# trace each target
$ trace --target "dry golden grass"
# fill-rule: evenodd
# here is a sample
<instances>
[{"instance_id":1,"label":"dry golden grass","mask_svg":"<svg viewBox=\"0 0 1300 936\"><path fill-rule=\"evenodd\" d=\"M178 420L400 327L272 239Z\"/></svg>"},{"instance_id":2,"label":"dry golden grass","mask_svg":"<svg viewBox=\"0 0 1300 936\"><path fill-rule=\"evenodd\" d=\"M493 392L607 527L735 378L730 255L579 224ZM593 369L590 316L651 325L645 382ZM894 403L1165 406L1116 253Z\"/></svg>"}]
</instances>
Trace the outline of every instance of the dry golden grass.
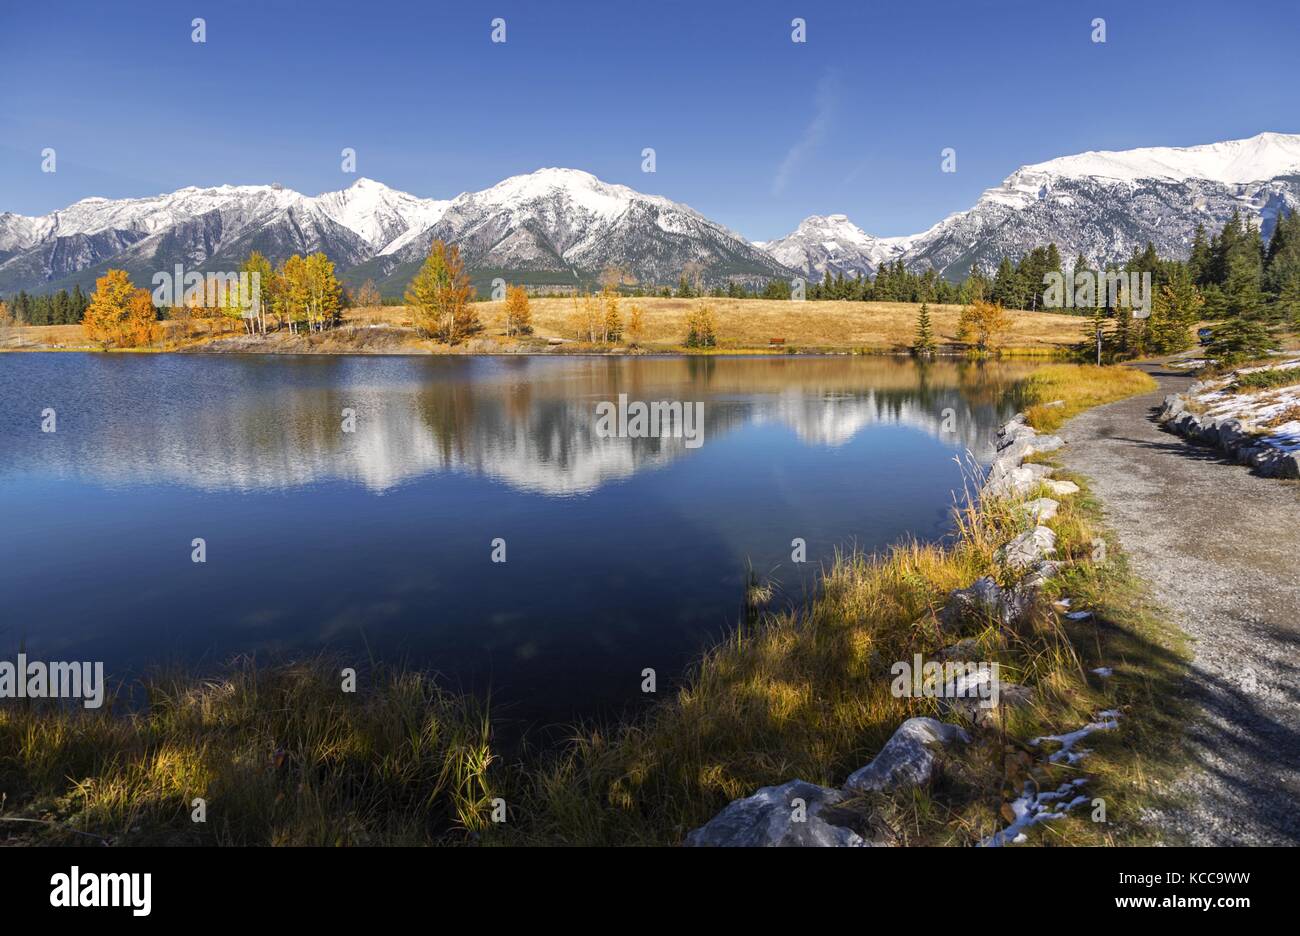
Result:
<instances>
[{"instance_id":1,"label":"dry golden grass","mask_svg":"<svg viewBox=\"0 0 1300 936\"><path fill-rule=\"evenodd\" d=\"M1086 409L1141 393L1154 391L1159 385L1150 375L1131 367L1072 364L1054 364L1040 367L1027 379L1024 389L1027 407L1026 415L1031 425L1043 432L1051 432L1058 428L1069 418ZM1062 405L1054 406L1045 405L1060 400Z\"/></svg>"},{"instance_id":2,"label":"dry golden grass","mask_svg":"<svg viewBox=\"0 0 1300 936\"><path fill-rule=\"evenodd\" d=\"M642 307L646 332L642 344L656 350L680 346L685 336L688 311L699 304L709 304L716 316L721 349L767 348L772 338L784 338L787 346L806 349L852 350L861 348L888 349L908 347L914 339L919 304L834 301L795 302L774 300L635 298L622 297L619 310L625 319L632 304ZM1012 312L1012 327L1002 343L1007 347L1052 349L1078 342L1083 322L1079 317L1040 312ZM538 338L574 338L569 322L573 311L573 299L556 297L531 299L533 325ZM939 343L955 343L960 306L930 305L933 327ZM504 332L504 302L480 303L480 314L489 333Z\"/></svg>"},{"instance_id":3,"label":"dry golden grass","mask_svg":"<svg viewBox=\"0 0 1300 936\"><path fill-rule=\"evenodd\" d=\"M689 310L705 303L715 311L720 351L768 350L772 338L784 338L786 347L797 350L906 350L914 339L919 303L715 299L639 298L622 297L619 310L625 322L633 303L642 308L644 327L641 348L656 351L681 350ZM479 337L452 350L410 335L410 351L457 351L463 353L487 353L526 350L543 346L552 338L576 345L572 324L574 299L558 297L541 297L530 300L534 333L529 339L506 338L504 302L484 302L476 304L484 328ZM1011 327L999 343L1004 350L1052 352L1077 343L1084 323L1079 317L1045 312L1011 311ZM0 337L0 348L92 348L80 326L13 327ZM195 334L185 335L175 322L163 322L164 338L155 348L165 349L243 333L238 323L202 320L194 326ZM409 330L413 324L411 313L404 305L346 309L342 326L387 325ZM930 305L935 339L941 344L960 345L956 336L960 305ZM338 337L327 350L346 353L348 340ZM264 345L275 351L278 332ZM595 345L591 350L608 350Z\"/></svg>"}]
</instances>

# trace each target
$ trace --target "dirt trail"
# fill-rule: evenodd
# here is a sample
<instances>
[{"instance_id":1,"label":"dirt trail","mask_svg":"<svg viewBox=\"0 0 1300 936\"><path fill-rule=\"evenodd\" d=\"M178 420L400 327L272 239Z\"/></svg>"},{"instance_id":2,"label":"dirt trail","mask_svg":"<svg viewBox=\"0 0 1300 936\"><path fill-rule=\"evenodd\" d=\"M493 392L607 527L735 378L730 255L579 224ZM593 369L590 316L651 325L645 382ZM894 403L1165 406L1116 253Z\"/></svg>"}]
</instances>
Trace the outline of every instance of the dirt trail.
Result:
<instances>
[{"instance_id":1,"label":"dirt trail","mask_svg":"<svg viewBox=\"0 0 1300 936\"><path fill-rule=\"evenodd\" d=\"M1165 394L1183 390L1193 382L1191 378L1152 364L1144 368L1160 381L1160 391L1096 408L1073 419L1060 433L1070 444L1062 451L1065 466L1088 476L1137 572L1153 584L1155 595L1193 639L1192 690L1204 713L1188 730L1194 768L1180 784L1188 805L1152 816L1169 842L1195 844L1300 844L1300 483L1258 477L1211 450L1195 447L1158 428L1153 415Z\"/></svg>"}]
</instances>

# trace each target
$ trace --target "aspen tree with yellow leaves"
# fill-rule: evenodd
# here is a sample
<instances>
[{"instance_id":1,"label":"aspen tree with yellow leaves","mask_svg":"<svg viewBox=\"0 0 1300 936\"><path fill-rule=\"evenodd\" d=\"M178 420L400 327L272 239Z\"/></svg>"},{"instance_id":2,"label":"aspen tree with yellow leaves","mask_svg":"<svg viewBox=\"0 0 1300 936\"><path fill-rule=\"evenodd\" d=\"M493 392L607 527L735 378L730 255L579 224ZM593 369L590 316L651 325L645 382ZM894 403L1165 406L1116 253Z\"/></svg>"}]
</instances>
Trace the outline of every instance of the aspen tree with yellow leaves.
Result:
<instances>
[{"instance_id":1,"label":"aspen tree with yellow leaves","mask_svg":"<svg viewBox=\"0 0 1300 936\"><path fill-rule=\"evenodd\" d=\"M157 338L159 331L156 312L149 291L135 287L126 271L109 269L103 277L98 278L83 319L83 328L90 339L108 346L135 347L150 343Z\"/></svg>"},{"instance_id":2,"label":"aspen tree with yellow leaves","mask_svg":"<svg viewBox=\"0 0 1300 936\"><path fill-rule=\"evenodd\" d=\"M406 302L412 309L416 325L421 334L453 345L465 340L480 328L477 311L471 305L472 289L457 247L435 239L429 254L420 270L412 280L405 293Z\"/></svg>"},{"instance_id":3,"label":"aspen tree with yellow leaves","mask_svg":"<svg viewBox=\"0 0 1300 936\"><path fill-rule=\"evenodd\" d=\"M532 331L530 301L524 286L509 286L506 291L505 306L505 323L507 336L511 336L527 334Z\"/></svg>"},{"instance_id":4,"label":"aspen tree with yellow leaves","mask_svg":"<svg viewBox=\"0 0 1300 936\"><path fill-rule=\"evenodd\" d=\"M633 304L630 308L626 328L626 334L631 347L639 347L644 334L644 322L643 313L639 305Z\"/></svg>"}]
</instances>

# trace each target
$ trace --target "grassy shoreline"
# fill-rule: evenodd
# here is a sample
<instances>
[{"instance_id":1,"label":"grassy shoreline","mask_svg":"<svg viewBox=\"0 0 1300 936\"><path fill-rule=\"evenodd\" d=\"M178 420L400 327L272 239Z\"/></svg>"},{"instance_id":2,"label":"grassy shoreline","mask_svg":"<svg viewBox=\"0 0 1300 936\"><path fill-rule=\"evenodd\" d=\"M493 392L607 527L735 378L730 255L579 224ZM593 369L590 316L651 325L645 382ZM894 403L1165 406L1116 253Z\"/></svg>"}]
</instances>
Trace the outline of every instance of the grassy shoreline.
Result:
<instances>
[{"instance_id":1,"label":"grassy shoreline","mask_svg":"<svg viewBox=\"0 0 1300 936\"><path fill-rule=\"evenodd\" d=\"M987 573L1009 583L993 552L1026 525L1014 503L996 502L961 509L958 534L945 544L903 543L874 556L843 555L825 575L822 594L805 609L760 614L698 660L679 689L633 723L576 728L568 745L503 759L488 715L473 700L448 695L422 674L380 669L362 676L358 693L341 693L338 668L325 659L265 668L244 659L216 679L167 674L149 683L146 706L132 713L90 712L44 705L0 703L0 842L70 843L98 838L117 844L675 844L731 800L794 777L835 786L873 755L905 717L938 714L934 700L894 698L888 691L890 661L933 652L954 638L940 634L933 618L949 592ZM1009 635L989 620L961 635L1034 693L1032 705L1014 711L995 731L980 730L960 760L927 788L850 803L864 827L881 827L900 844L969 844L1001 828L1003 806L1030 781L1046 785L1078 771L1044 763L1028 739L1076 728L1102 707L1124 711L1120 730L1091 737L1090 794L1108 801L1106 825L1074 816L1031 831L1031 841L1108 845L1144 841L1140 812L1179 766L1173 742L1182 713L1176 700L1185 658L1179 635L1162 622L1101 522L1100 507L1084 489L1052 520L1064 573L1043 590L1030 615ZM1046 430L1081 409L1148 389L1149 378L1131 369L1046 365L1024 384L1030 420ZM1065 594L1095 614L1089 621L1069 621L1053 609L1052 600ZM206 800L207 822L192 822L195 797ZM1100 665L1116 668L1110 680L1089 672ZM1097 540L1108 539L1104 560L1098 560Z\"/></svg>"}]
</instances>

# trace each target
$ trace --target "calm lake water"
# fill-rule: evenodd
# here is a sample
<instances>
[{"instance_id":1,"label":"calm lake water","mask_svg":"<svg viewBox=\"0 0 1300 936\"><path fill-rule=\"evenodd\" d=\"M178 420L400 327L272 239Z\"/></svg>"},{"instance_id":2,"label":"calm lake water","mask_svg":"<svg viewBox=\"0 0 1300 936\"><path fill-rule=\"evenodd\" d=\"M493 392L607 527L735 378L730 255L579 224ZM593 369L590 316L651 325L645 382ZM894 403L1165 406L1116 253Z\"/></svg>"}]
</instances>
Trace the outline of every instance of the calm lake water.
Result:
<instances>
[{"instance_id":1,"label":"calm lake water","mask_svg":"<svg viewBox=\"0 0 1300 936\"><path fill-rule=\"evenodd\" d=\"M556 723L642 704L641 670L657 669L661 695L692 657L736 624L747 562L781 582L777 603L798 603L837 548L873 549L911 535L930 540L948 531L952 491L962 486L954 456L970 449L986 460L993 432L1013 409L1007 391L1027 367L846 357L670 358L537 357L493 358L106 355L0 354L0 658L12 659L20 646L41 659L100 660L119 678L164 661L210 665L244 652L270 657L326 648L358 660L402 660L443 673L453 687L492 694L494 707L525 722ZM623 394L631 401L702 401L703 441L598 437L595 406ZM794 537L807 541L807 564L790 562ZM207 563L191 562L191 540L206 540ZM494 538L506 540L506 563L491 562ZM46 408L56 412L57 432L40 431ZM341 431L343 409L355 410L355 432Z\"/></svg>"}]
</instances>

